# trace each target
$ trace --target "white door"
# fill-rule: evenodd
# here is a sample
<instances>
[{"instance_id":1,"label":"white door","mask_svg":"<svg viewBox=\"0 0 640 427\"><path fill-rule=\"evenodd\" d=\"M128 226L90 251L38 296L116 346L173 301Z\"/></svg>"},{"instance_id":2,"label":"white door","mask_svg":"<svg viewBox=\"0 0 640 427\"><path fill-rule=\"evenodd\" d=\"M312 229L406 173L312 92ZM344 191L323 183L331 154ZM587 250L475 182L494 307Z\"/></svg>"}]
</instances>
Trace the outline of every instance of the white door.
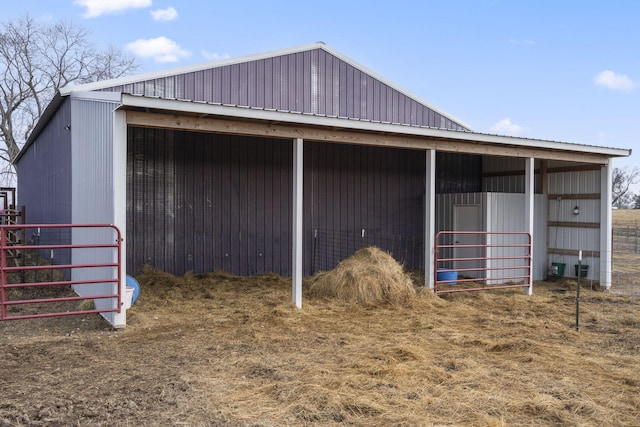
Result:
<instances>
[{"instance_id":1,"label":"white door","mask_svg":"<svg viewBox=\"0 0 640 427\"><path fill-rule=\"evenodd\" d=\"M482 232L482 218L480 205L454 205L454 231L465 231ZM480 245L485 241L481 234L454 234L454 258L480 258L484 256L484 248L480 247L462 247L462 245ZM457 261L453 264L455 269L477 269L483 266L482 260L469 260L467 261ZM484 277L483 271L464 271L459 273L459 276L464 276L474 278Z\"/></svg>"}]
</instances>

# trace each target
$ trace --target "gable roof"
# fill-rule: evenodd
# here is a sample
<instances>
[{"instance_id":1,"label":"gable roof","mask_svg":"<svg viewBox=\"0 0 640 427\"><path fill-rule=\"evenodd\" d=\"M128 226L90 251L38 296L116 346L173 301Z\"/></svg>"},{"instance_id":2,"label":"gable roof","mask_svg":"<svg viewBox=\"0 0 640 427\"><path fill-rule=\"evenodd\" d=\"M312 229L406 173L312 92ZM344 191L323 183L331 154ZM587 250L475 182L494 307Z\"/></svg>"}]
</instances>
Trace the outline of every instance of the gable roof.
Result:
<instances>
[{"instance_id":1,"label":"gable roof","mask_svg":"<svg viewBox=\"0 0 640 427\"><path fill-rule=\"evenodd\" d=\"M303 46L144 74L130 76L117 79L63 88L60 92L63 97L73 92L98 91L118 92L167 99L175 99L252 108L364 120L368 121L430 127L460 131L470 131L470 127L460 120L402 89L347 57L337 52L321 42Z\"/></svg>"},{"instance_id":2,"label":"gable roof","mask_svg":"<svg viewBox=\"0 0 640 427\"><path fill-rule=\"evenodd\" d=\"M630 156L631 150L554 141L476 133L462 122L412 95L319 42L310 45L145 74L63 88L48 106L17 157L18 161L66 98L97 99L118 103L121 109L134 111L163 112L171 111L205 119L217 116L275 124L288 124L296 127L294 134L301 138L299 126L325 127L329 129L373 133L401 137L394 142L382 141L382 145L419 148L435 148L439 150L520 157L559 158L566 160L605 164L608 158ZM407 142L407 138L421 138L419 143L412 145ZM333 132L321 138L337 138L337 133ZM446 145L432 145L437 141Z\"/></svg>"}]
</instances>

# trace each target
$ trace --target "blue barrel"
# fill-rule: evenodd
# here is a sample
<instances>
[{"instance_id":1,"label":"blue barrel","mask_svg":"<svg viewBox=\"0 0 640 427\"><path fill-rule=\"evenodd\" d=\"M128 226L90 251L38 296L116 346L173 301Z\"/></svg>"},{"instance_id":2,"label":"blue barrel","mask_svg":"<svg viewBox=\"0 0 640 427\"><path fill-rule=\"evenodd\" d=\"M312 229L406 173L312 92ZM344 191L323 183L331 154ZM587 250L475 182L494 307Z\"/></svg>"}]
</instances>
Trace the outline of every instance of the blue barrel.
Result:
<instances>
[{"instance_id":1,"label":"blue barrel","mask_svg":"<svg viewBox=\"0 0 640 427\"><path fill-rule=\"evenodd\" d=\"M126 285L127 287L131 287L135 290L133 290L132 304L134 304L137 300L139 296L140 292L140 286L136 279L133 277L127 274L126 279Z\"/></svg>"}]
</instances>

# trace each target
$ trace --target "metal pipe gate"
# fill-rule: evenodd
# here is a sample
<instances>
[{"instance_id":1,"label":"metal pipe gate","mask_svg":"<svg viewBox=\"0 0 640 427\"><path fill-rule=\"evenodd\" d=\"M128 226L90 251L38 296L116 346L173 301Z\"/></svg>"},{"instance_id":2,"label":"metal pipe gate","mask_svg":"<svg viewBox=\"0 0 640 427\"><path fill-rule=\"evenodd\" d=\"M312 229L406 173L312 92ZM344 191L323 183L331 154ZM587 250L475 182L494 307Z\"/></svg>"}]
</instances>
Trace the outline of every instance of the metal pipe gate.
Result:
<instances>
[{"instance_id":1,"label":"metal pipe gate","mask_svg":"<svg viewBox=\"0 0 640 427\"><path fill-rule=\"evenodd\" d=\"M532 238L529 232L486 232L464 231L442 231L437 234L435 239L434 272L434 292L439 293L446 293L522 287L529 287L532 283ZM443 278L447 273L455 273L455 281L450 274Z\"/></svg>"},{"instance_id":2,"label":"metal pipe gate","mask_svg":"<svg viewBox=\"0 0 640 427\"><path fill-rule=\"evenodd\" d=\"M0 320L11 320L87 314L92 313L121 312L124 303L120 285L122 276L121 265L121 233L116 226L109 224L16 224L12 225L0 225ZM62 311L51 311L55 304L88 300L92 301L113 299L108 308L66 308ZM62 255L59 265L54 259L55 252ZM69 286L77 293L70 296ZM60 289L64 289L66 293L55 295Z\"/></svg>"}]
</instances>

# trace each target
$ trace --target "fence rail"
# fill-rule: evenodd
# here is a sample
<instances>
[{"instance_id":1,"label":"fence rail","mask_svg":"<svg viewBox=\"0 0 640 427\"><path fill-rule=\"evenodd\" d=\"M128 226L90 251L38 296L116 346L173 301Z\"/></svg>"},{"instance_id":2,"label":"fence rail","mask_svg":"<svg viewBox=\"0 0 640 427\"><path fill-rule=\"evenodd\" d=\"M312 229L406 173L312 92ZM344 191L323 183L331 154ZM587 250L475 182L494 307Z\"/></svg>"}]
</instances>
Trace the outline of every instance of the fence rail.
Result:
<instances>
[{"instance_id":1,"label":"fence rail","mask_svg":"<svg viewBox=\"0 0 640 427\"><path fill-rule=\"evenodd\" d=\"M109 224L21 224L17 225L0 225L0 320L13 320L112 312L121 312L124 298L121 293L121 235L118 228ZM112 300L100 308L95 308L96 300ZM92 307L77 306L77 302L86 302ZM54 257L56 251L63 256ZM55 259L61 260L56 264Z\"/></svg>"},{"instance_id":2,"label":"fence rail","mask_svg":"<svg viewBox=\"0 0 640 427\"><path fill-rule=\"evenodd\" d=\"M522 232L487 232L465 231L442 231L436 234L435 246L434 291L438 293L446 293L520 287L529 287L532 282L531 253L532 249L532 241L530 233Z\"/></svg>"}]
</instances>

